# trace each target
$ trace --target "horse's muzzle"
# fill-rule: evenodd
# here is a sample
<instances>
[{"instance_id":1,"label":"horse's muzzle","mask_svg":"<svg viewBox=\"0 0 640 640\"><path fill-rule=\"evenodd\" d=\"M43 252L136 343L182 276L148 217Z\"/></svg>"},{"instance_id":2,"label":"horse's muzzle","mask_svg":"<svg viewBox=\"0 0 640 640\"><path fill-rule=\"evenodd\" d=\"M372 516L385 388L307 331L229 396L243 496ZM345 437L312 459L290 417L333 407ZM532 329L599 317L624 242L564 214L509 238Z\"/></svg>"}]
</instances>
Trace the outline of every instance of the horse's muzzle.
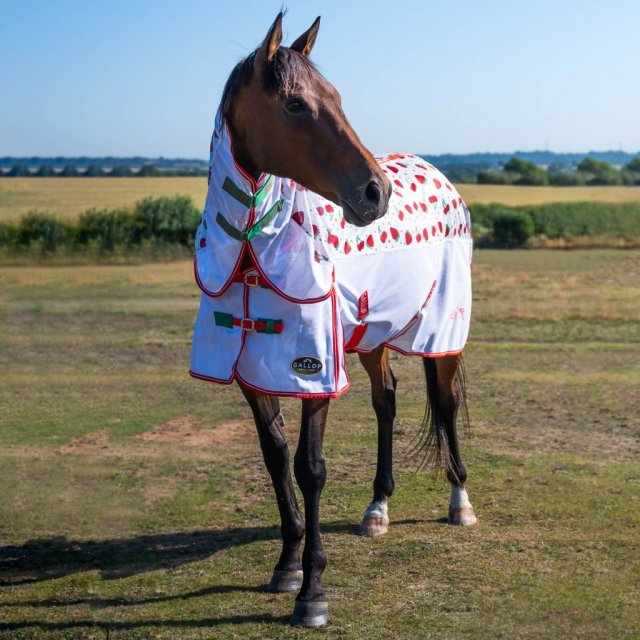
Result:
<instances>
[{"instance_id":1,"label":"horse's muzzle","mask_svg":"<svg viewBox=\"0 0 640 640\"><path fill-rule=\"evenodd\" d=\"M372 180L352 198L342 200L343 214L348 223L361 227L369 225L386 214L392 189L391 185L385 178L384 182L377 179Z\"/></svg>"}]
</instances>

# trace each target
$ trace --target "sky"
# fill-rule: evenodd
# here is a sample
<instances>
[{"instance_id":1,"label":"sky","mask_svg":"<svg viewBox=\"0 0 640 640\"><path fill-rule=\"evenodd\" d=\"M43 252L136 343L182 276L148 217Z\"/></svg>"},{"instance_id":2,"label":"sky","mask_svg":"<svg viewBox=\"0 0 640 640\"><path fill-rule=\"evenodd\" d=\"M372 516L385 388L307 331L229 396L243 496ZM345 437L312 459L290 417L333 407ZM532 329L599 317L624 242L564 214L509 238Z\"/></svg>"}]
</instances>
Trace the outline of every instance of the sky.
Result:
<instances>
[{"instance_id":1,"label":"sky","mask_svg":"<svg viewBox=\"0 0 640 640\"><path fill-rule=\"evenodd\" d=\"M640 149L640 3L635 0L536 0L530 3L511 0L287 0L283 44L289 44L321 14L322 24L311 58L342 95L344 111L365 144L374 152L455 153L548 149L552 151L622 150L635 152ZM206 158L214 117L225 81L234 65L261 43L283 0L0 0L0 156L105 156L150 156Z\"/></svg>"}]
</instances>

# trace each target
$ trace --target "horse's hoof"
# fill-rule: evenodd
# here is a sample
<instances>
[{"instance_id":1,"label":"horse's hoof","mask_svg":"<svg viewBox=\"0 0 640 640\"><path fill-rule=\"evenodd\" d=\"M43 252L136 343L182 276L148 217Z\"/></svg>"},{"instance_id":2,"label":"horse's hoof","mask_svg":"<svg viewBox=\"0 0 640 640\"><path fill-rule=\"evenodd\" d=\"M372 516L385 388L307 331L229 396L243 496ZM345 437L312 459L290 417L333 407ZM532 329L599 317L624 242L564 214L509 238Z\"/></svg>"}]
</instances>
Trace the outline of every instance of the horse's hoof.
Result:
<instances>
[{"instance_id":1,"label":"horse's hoof","mask_svg":"<svg viewBox=\"0 0 640 640\"><path fill-rule=\"evenodd\" d=\"M296 600L292 616L289 623L293 626L300 626L310 628L320 628L328 623L328 601L300 601Z\"/></svg>"},{"instance_id":2,"label":"horse's hoof","mask_svg":"<svg viewBox=\"0 0 640 640\"><path fill-rule=\"evenodd\" d=\"M358 535L371 537L378 536L388 533L389 518L386 516L365 516L361 524L358 529Z\"/></svg>"},{"instance_id":3,"label":"horse's hoof","mask_svg":"<svg viewBox=\"0 0 640 640\"><path fill-rule=\"evenodd\" d=\"M451 525L471 526L477 523L477 518L472 507L462 507L458 508L450 508L447 523Z\"/></svg>"},{"instance_id":4,"label":"horse's hoof","mask_svg":"<svg viewBox=\"0 0 640 640\"><path fill-rule=\"evenodd\" d=\"M302 585L303 575L303 570L274 570L272 578L267 588L267 591L273 593L284 593L298 591Z\"/></svg>"}]
</instances>

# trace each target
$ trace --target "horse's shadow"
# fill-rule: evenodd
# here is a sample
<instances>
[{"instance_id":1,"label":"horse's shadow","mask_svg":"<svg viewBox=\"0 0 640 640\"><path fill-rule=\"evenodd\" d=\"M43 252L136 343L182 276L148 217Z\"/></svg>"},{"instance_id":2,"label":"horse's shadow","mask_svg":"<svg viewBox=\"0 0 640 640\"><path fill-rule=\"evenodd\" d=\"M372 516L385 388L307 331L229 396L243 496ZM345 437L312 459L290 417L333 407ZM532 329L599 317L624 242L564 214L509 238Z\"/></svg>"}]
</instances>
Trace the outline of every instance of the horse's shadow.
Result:
<instances>
[{"instance_id":1,"label":"horse's shadow","mask_svg":"<svg viewBox=\"0 0 640 640\"><path fill-rule=\"evenodd\" d=\"M34 539L20 545L0 546L0 586L24 585L97 569L103 579L117 579L152 571L172 568L185 564L205 559L224 549L239 547L258 541L280 540L280 529L275 526L258 526L143 535L125 538L94 541L74 540L64 536ZM321 527L323 533L337 533L356 534L357 525L350 522L332 522ZM242 586L219 586L191 594L195 596L232 591L257 591L262 587ZM143 604L155 601L151 598L140 601L83 601L96 606L111 606L121 604ZM173 595L156 599L171 599ZM411 524L406 521L394 524Z\"/></svg>"},{"instance_id":2,"label":"horse's shadow","mask_svg":"<svg viewBox=\"0 0 640 640\"><path fill-rule=\"evenodd\" d=\"M181 533L168 533L98 541L83 541L71 540L63 536L30 540L22 545L0 546L0 588L39 582L97 569L103 579L117 579L155 570L168 569L207 558L222 550L241 546L258 541L280 540L280 527L266 527L241 527L218 530L203 530ZM135 630L141 627L209 627L227 624L243 624L268 621L282 623L287 622L288 616L277 617L267 614L248 614L195 620L150 620L104 624L92 619L57 622L46 620L14 622L0 622L0 631L14 631L35 627L45 631L68 631L88 627L95 628L104 626L105 632L117 630ZM22 607L49 608L87 605L95 609L144 605L232 592L253 592L264 591L266 585L214 585L193 591L136 598L101 598L93 597L40 599L32 601L3 602L2 607ZM321 526L322 533L356 534L357 526L351 522L334 522ZM418 524L422 521L408 519L395 522L396 526Z\"/></svg>"}]
</instances>

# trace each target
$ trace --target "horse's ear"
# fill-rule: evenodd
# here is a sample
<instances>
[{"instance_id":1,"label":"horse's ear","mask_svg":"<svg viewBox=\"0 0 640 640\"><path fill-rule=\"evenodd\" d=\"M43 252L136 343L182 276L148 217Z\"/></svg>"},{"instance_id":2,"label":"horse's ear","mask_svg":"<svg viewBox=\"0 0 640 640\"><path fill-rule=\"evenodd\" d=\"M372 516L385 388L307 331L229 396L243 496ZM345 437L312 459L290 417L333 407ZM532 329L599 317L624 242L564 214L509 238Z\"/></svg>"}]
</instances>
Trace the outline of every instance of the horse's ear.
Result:
<instances>
[{"instance_id":1,"label":"horse's ear","mask_svg":"<svg viewBox=\"0 0 640 640\"><path fill-rule=\"evenodd\" d=\"M307 57L309 56L315 42L320 26L320 17L319 15L309 29L298 38L295 41L290 47L291 49L296 51Z\"/></svg>"},{"instance_id":2,"label":"horse's ear","mask_svg":"<svg viewBox=\"0 0 640 640\"><path fill-rule=\"evenodd\" d=\"M256 60L259 62L267 62L272 60L282 40L282 25L283 13L280 12L269 30L265 39L259 48L256 55Z\"/></svg>"}]
</instances>

